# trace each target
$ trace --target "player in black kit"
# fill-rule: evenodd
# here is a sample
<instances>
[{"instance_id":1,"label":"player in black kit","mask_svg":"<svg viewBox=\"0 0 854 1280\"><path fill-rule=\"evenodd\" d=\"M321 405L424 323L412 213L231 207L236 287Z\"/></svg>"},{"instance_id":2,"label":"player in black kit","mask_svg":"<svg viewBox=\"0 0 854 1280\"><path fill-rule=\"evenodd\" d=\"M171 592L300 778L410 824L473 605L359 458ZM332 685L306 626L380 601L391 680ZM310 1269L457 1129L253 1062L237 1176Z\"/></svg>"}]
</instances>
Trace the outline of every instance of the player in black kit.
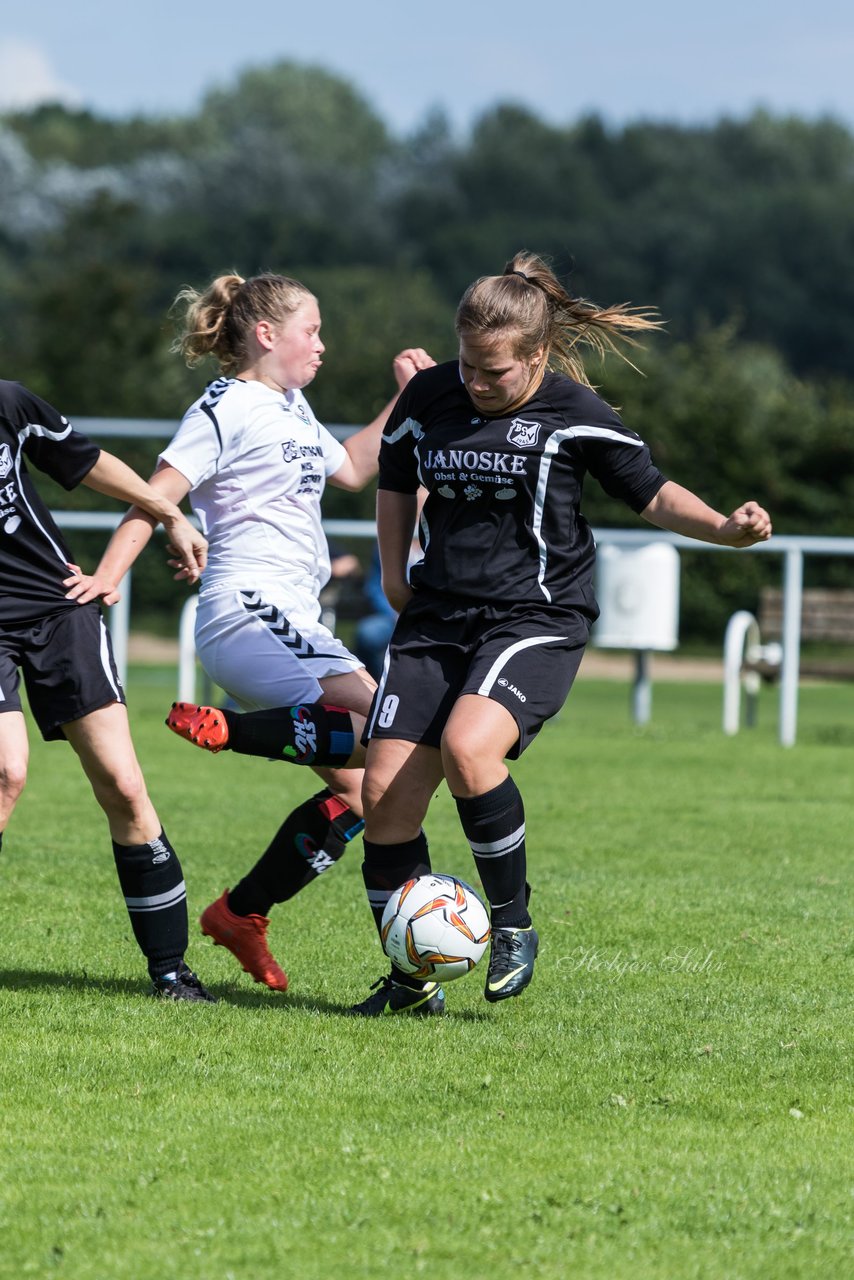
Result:
<instances>
[{"instance_id":1,"label":"player in black kit","mask_svg":"<svg viewBox=\"0 0 854 1280\"><path fill-rule=\"evenodd\" d=\"M499 276L480 278L465 292L456 315L460 360L417 373L401 394L382 436L377 513L384 591L399 614L366 731L364 879L376 925L393 890L431 868L422 822L430 800L444 777L453 796L491 909L492 937L484 998L493 1003L519 994L531 980L539 941L528 910L524 806L504 759L518 757L568 697L597 608L593 590L594 541L580 508L586 474L655 526L724 545L743 548L771 536L770 517L756 502L746 502L727 518L657 471L643 442L589 386L578 345L613 351L634 332L657 327L650 314L622 306L603 309L568 294L543 260L520 252ZM393 968L353 1014L443 1014L444 994L436 982L420 982ZM406 572L419 485L429 490L419 526L424 559Z\"/></svg>"},{"instance_id":2,"label":"player in black kit","mask_svg":"<svg viewBox=\"0 0 854 1280\"><path fill-rule=\"evenodd\" d=\"M0 839L25 784L29 751L19 687L22 672L32 713L45 740L68 740L77 754L108 821L118 875L135 937L147 960L154 994L169 999L214 1002L184 961L188 938L186 893L180 864L149 798L130 735L125 700L99 604L77 604L77 597L92 592L109 604L119 599L116 591L102 586L98 571L86 576L73 564L61 534L27 472L29 462L69 490L81 483L103 494L142 507L166 527L177 577L193 583L205 565L206 543L174 505L153 490L126 465L76 431L55 409L18 383L0 380Z\"/></svg>"}]
</instances>

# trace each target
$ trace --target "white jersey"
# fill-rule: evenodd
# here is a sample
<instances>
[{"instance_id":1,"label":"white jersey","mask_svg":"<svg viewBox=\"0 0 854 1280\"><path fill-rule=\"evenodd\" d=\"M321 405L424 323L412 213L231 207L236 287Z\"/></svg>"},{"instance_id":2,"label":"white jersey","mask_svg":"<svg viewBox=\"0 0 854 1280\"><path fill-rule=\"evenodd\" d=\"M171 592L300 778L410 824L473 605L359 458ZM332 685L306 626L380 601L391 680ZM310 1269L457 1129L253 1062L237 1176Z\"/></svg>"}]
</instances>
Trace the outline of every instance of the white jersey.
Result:
<instances>
[{"instance_id":1,"label":"white jersey","mask_svg":"<svg viewBox=\"0 0 854 1280\"><path fill-rule=\"evenodd\" d=\"M327 476L334 474L346 459L346 450L318 421L300 391L277 392L263 383L222 377L211 383L186 413L176 434L160 458L183 474L191 484L189 499L209 543L208 563L203 578L203 593L231 587L279 590L316 597L330 577L329 550L321 522L320 502Z\"/></svg>"}]
</instances>

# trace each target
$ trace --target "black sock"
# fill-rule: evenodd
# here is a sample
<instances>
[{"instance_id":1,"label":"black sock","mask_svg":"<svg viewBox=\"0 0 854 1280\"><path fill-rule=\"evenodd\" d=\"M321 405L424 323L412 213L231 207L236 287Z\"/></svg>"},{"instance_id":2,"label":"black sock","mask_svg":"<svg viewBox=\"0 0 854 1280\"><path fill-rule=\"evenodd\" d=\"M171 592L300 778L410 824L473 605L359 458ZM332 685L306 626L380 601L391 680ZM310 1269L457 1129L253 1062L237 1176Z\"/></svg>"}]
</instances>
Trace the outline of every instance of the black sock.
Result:
<instances>
[{"instance_id":1,"label":"black sock","mask_svg":"<svg viewBox=\"0 0 854 1280\"><path fill-rule=\"evenodd\" d=\"M347 709L319 703L241 713L225 710L221 711L228 727L228 748L238 753L277 759L300 765L339 767L346 764L354 750L355 738L351 716Z\"/></svg>"},{"instance_id":2,"label":"black sock","mask_svg":"<svg viewBox=\"0 0 854 1280\"><path fill-rule=\"evenodd\" d=\"M228 906L237 915L268 915L273 904L282 902L294 896L309 883L331 867L344 853L348 842L363 829L364 821L328 789L323 789L290 813L257 863L229 894Z\"/></svg>"},{"instance_id":3,"label":"black sock","mask_svg":"<svg viewBox=\"0 0 854 1280\"><path fill-rule=\"evenodd\" d=\"M127 846L112 842L118 875L135 937L148 962L149 973L154 978L180 969L188 943L188 928L185 886L179 859L162 830L160 836L144 844Z\"/></svg>"},{"instance_id":4,"label":"black sock","mask_svg":"<svg viewBox=\"0 0 854 1280\"><path fill-rule=\"evenodd\" d=\"M397 844L381 845L365 839L363 843L365 856L362 869L368 900L378 935L380 931L383 912L393 892L409 879L430 873L431 869L428 845L423 829L415 839ZM411 986L420 987L424 984L392 965L391 974L394 980Z\"/></svg>"},{"instance_id":5,"label":"black sock","mask_svg":"<svg viewBox=\"0 0 854 1280\"><path fill-rule=\"evenodd\" d=\"M455 798L458 812L465 834L470 844L481 881L490 904L492 925L496 927L527 927L532 923L527 908L528 890L526 882L525 814L522 798L512 777L508 776L500 785L483 795L470 798Z\"/></svg>"}]
</instances>

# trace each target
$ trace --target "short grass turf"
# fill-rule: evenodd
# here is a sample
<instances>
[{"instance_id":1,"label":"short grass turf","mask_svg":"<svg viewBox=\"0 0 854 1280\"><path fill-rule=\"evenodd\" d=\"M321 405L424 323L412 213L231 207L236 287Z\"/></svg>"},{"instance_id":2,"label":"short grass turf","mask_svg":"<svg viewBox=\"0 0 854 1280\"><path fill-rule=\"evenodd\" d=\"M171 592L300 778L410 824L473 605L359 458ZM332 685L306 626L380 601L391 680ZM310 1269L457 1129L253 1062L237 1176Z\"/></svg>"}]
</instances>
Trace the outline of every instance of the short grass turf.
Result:
<instances>
[{"instance_id":1,"label":"short grass turf","mask_svg":"<svg viewBox=\"0 0 854 1280\"><path fill-rule=\"evenodd\" d=\"M850 1273L852 1232L851 947L850 886L854 784L854 686L826 685L802 689L798 746L776 745L776 692L763 690L760 725L729 740L722 735L719 686L658 684L649 726L632 726L626 686L580 679L565 710L513 770L526 799L533 914L543 942L534 982L522 998L491 1007L481 998L482 971L448 986L448 1018L357 1021L341 1015L386 969L363 901L359 849L272 918L270 942L292 977L286 997L262 989L197 931L198 912L253 861L290 805L315 790L314 777L279 764L196 751L163 728L175 677L147 668L130 679L133 730L152 794L185 869L191 915L190 961L221 1001L214 1007L155 1003L123 911L104 823L69 748L32 739L31 781L4 839L0 969L0 1277L61 1276L82 1280L317 1280L422 1275L438 1280L536 1277L798 1278ZM436 797L428 826L435 869L475 878L448 794Z\"/></svg>"}]
</instances>

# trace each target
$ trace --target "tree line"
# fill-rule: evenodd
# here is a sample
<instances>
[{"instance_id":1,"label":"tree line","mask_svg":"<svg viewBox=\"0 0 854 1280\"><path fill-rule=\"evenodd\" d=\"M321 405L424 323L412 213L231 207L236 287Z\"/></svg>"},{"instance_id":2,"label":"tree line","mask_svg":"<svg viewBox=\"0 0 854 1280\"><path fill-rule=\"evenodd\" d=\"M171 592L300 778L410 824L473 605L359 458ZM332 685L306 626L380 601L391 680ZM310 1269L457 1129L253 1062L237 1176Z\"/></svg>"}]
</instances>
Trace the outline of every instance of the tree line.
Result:
<instances>
[{"instance_id":1,"label":"tree line","mask_svg":"<svg viewBox=\"0 0 854 1280\"><path fill-rule=\"evenodd\" d=\"M404 345L424 345L440 359L454 356L453 313L459 295L471 278L498 270L519 247L545 254L575 292L603 303L626 301L658 308L667 329L636 356L643 377L615 360L591 371L602 393L649 442L661 469L727 510L749 495L764 501L780 532L850 534L854 478L854 135L839 122L755 115L701 127L638 122L613 129L593 115L559 127L509 103L490 108L461 139L436 112L407 137L396 137L352 85L320 68L284 63L247 70L230 87L209 91L193 115L115 120L53 104L0 117L0 314L5 352L3 375L25 381L69 415L178 418L213 371L188 371L171 352L170 303L182 285L202 286L217 272L277 270L301 278L320 298L328 356L309 397L322 421L367 422L390 395L390 357ZM732 607L755 607L758 584L779 571L772 557L702 556L702 570L684 581L683 635L718 636ZM153 569L140 565L135 599L174 611L174 594ZM611 506L591 483L585 505L594 523L633 523L629 511ZM373 495L354 499L330 493L328 514L370 515ZM847 561L812 567L826 581L851 581ZM154 460L150 443L121 449L146 474Z\"/></svg>"}]
</instances>

